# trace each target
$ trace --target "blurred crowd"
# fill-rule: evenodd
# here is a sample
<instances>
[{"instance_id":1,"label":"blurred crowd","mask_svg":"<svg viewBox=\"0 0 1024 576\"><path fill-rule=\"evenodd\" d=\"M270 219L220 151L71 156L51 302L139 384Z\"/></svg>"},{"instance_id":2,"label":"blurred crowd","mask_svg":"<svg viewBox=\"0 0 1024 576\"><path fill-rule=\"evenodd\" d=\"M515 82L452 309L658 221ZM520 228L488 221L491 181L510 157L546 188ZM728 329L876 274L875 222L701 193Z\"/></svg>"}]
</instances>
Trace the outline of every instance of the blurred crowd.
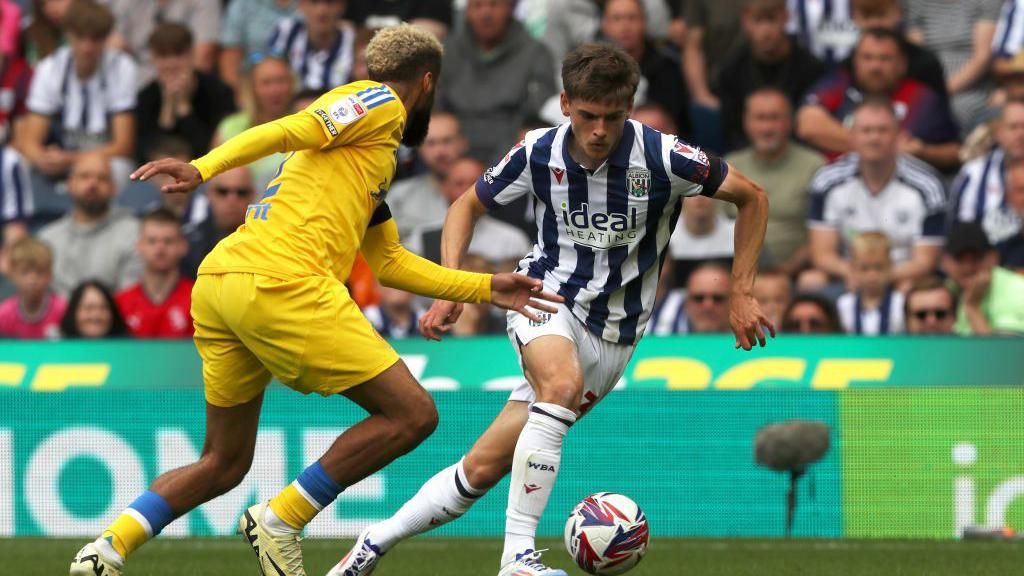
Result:
<instances>
[{"instance_id":1,"label":"blurred crowd","mask_svg":"<svg viewBox=\"0 0 1024 576\"><path fill-rule=\"evenodd\" d=\"M157 182L135 183L127 177L137 164L160 157L194 158L252 126L300 111L332 87L367 77L363 52L375 30L404 21L426 28L443 40L446 50L437 102L426 141L418 150L403 149L388 201L407 247L432 260L440 260L440 237L447 208L528 131L561 123L559 63L574 46L593 41L616 43L639 62L642 73L633 118L711 150L766 187L772 208L755 296L782 333L1024 335L1024 0L309 0L0 0L0 338L185 338L191 336L190 291L198 265L215 244L244 222L249 205L258 201L283 158L271 157L217 176L192 195L162 196ZM696 196L687 200L672 237L649 334L727 333L734 218L721 202ZM494 211L479 222L465 267L478 271L509 271L531 247L536 231L530 198ZM364 262L356 262L348 289L380 332L388 338L411 337L428 301L377 285ZM486 306L468 306L452 332L460 336L502 332L504 322Z\"/></svg>"}]
</instances>

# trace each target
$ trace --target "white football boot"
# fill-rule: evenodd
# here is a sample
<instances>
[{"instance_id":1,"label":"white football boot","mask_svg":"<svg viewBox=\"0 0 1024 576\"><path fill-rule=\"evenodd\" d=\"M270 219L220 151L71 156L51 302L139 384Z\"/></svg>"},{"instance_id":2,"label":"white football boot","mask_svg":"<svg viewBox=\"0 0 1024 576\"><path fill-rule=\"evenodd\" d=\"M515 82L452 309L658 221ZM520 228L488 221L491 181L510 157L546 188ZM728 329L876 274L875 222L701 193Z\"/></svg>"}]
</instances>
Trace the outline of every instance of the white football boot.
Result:
<instances>
[{"instance_id":1,"label":"white football boot","mask_svg":"<svg viewBox=\"0 0 1024 576\"><path fill-rule=\"evenodd\" d=\"M327 576L368 576L373 572L380 558L384 555L377 546L373 545L368 538L369 530L368 528L357 539L353 547L343 559L328 572Z\"/></svg>"},{"instance_id":2,"label":"white football boot","mask_svg":"<svg viewBox=\"0 0 1024 576\"><path fill-rule=\"evenodd\" d=\"M108 542L100 540L86 544L76 555L70 566L70 576L120 576L123 568L123 563Z\"/></svg>"},{"instance_id":3,"label":"white football boot","mask_svg":"<svg viewBox=\"0 0 1024 576\"><path fill-rule=\"evenodd\" d=\"M568 576L565 571L548 567L541 561L542 550L536 551L528 550L520 554L517 554L515 560L502 567L497 576Z\"/></svg>"},{"instance_id":4,"label":"white football boot","mask_svg":"<svg viewBox=\"0 0 1024 576\"><path fill-rule=\"evenodd\" d=\"M265 511L268 507L268 502L260 502L245 511L239 521L239 530L257 556L261 571L266 576L305 576L299 537L297 533L277 534L268 530L263 520Z\"/></svg>"}]
</instances>

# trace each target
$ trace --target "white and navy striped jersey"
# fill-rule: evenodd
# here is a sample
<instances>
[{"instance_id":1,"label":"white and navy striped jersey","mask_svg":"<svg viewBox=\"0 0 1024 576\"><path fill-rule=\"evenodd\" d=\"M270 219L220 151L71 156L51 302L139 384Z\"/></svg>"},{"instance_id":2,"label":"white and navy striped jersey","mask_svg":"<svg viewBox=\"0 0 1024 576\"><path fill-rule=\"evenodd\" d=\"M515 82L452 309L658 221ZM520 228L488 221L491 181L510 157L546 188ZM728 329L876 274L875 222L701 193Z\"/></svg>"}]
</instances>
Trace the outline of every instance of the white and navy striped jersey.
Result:
<instances>
[{"instance_id":1,"label":"white and navy striped jersey","mask_svg":"<svg viewBox=\"0 0 1024 576\"><path fill-rule=\"evenodd\" d=\"M843 62L850 54L858 39L859 31L852 18L851 7L851 0L787 0L789 19L786 32L795 37L799 43L821 60L830 66Z\"/></svg>"},{"instance_id":2,"label":"white and navy striped jersey","mask_svg":"<svg viewBox=\"0 0 1024 576\"><path fill-rule=\"evenodd\" d=\"M1024 0L1006 0L1003 5L993 39L992 54L998 58L1011 58L1024 48Z\"/></svg>"},{"instance_id":3,"label":"white and navy striped jersey","mask_svg":"<svg viewBox=\"0 0 1024 576\"><path fill-rule=\"evenodd\" d=\"M519 269L529 275L543 280L547 289L561 294L576 318L594 334L612 343L633 344L643 335L653 306L661 266L685 196L701 194L714 195L728 172L724 161L630 119L625 125L621 141L605 163L592 173L570 158L569 143L572 136L570 124L533 131L478 180L475 193L488 208L504 205L532 191L536 199L537 240L532 252L520 262Z\"/></svg>"},{"instance_id":4,"label":"white and navy striped jersey","mask_svg":"<svg viewBox=\"0 0 1024 576\"><path fill-rule=\"evenodd\" d=\"M63 47L39 63L32 80L27 105L30 112L53 118L51 130L55 131L62 148L70 150L88 150L108 144L111 138L111 116L118 114L132 112L136 105L136 65L127 54L110 48L105 49L98 70L88 79L79 78L74 69L74 63L70 47Z\"/></svg>"},{"instance_id":5,"label":"white and navy striped jersey","mask_svg":"<svg viewBox=\"0 0 1024 576\"><path fill-rule=\"evenodd\" d=\"M868 310L863 307L860 295L854 292L847 292L838 298L836 304L843 328L848 334L872 336L896 334L905 332L904 319L904 295L896 290L891 290L886 293L877 309Z\"/></svg>"},{"instance_id":6,"label":"white and navy striped jersey","mask_svg":"<svg viewBox=\"0 0 1024 576\"><path fill-rule=\"evenodd\" d=\"M859 174L859 157L855 154L848 154L834 163L819 170L811 182L809 224L811 228L834 230L838 232L844 249L860 232L879 231L888 235L891 245L891 259L895 264L910 260L915 244L941 245L944 240L946 205L945 189L937 173L928 165L908 155L899 155L894 176L880 192L873 194L867 187Z\"/></svg>"},{"instance_id":7,"label":"white and navy striped jersey","mask_svg":"<svg viewBox=\"0 0 1024 576\"><path fill-rule=\"evenodd\" d=\"M300 80L302 89L326 91L350 82L354 58L355 31L346 23L339 26L339 34L332 48L314 51L310 44L305 22L301 17L291 17L279 22L271 35L269 46L270 53L286 59Z\"/></svg>"},{"instance_id":8,"label":"white and navy striped jersey","mask_svg":"<svg viewBox=\"0 0 1024 576\"><path fill-rule=\"evenodd\" d=\"M953 221L976 222L981 224L991 242L995 244L1015 236L1022 228L1021 220L1014 210L1008 206L1005 193L1006 187L1005 157L1001 148L997 148L988 154L970 161L964 165L953 185L953 204L952 217Z\"/></svg>"},{"instance_id":9,"label":"white and navy striped jersey","mask_svg":"<svg viewBox=\"0 0 1024 576\"><path fill-rule=\"evenodd\" d=\"M26 164L22 158L12 147L0 147L0 226L13 222L23 222L31 218L34 212L34 207L31 180L28 175Z\"/></svg>"}]
</instances>

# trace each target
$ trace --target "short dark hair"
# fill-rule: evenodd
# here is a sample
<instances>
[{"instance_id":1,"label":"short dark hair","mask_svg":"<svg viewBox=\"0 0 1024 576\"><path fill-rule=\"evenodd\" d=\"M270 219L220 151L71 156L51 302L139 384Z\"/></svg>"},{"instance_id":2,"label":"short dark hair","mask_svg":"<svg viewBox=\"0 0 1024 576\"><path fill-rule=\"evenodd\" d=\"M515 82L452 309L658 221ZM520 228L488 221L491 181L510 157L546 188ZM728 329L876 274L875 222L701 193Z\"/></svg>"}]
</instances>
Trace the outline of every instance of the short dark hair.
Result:
<instances>
[{"instance_id":1,"label":"short dark hair","mask_svg":"<svg viewBox=\"0 0 1024 576\"><path fill-rule=\"evenodd\" d=\"M570 100L580 100L605 103L612 102L617 103L621 102L632 103L640 78L640 69L636 61L620 48L605 44L591 44L582 45L568 53L562 64L562 80L566 94Z\"/></svg>"},{"instance_id":2,"label":"short dark hair","mask_svg":"<svg viewBox=\"0 0 1024 576\"><path fill-rule=\"evenodd\" d=\"M875 94L865 95L862 101L855 106L853 113L855 116L860 110L870 108L883 110L893 117L896 123L900 123L900 118L898 113L891 100L885 96Z\"/></svg>"},{"instance_id":3,"label":"short dark hair","mask_svg":"<svg viewBox=\"0 0 1024 576\"><path fill-rule=\"evenodd\" d=\"M181 227L181 219L172 211L168 208L164 207L159 207L144 214L141 220L141 224L151 223L166 224L172 224Z\"/></svg>"},{"instance_id":4,"label":"short dark hair","mask_svg":"<svg viewBox=\"0 0 1024 576\"><path fill-rule=\"evenodd\" d=\"M151 34L148 44L151 52L157 57L170 56L180 56L191 53L193 45L193 35L189 28L177 23L163 23Z\"/></svg>"},{"instance_id":5,"label":"short dark hair","mask_svg":"<svg viewBox=\"0 0 1024 576\"><path fill-rule=\"evenodd\" d=\"M112 33L115 23L114 16L109 9L93 0L75 0L68 9L64 19L64 27L66 32L72 35L92 39L105 39Z\"/></svg>"},{"instance_id":6,"label":"short dark hair","mask_svg":"<svg viewBox=\"0 0 1024 576\"><path fill-rule=\"evenodd\" d=\"M126 324L122 316L111 291L106 285L97 280L86 280L81 283L71 292L65 313L60 323L61 334L66 338L74 339L83 337L76 323L77 312L86 291L90 288L95 288L101 293L111 312L111 325L105 337L126 337L130 335Z\"/></svg>"},{"instance_id":7,"label":"short dark hair","mask_svg":"<svg viewBox=\"0 0 1024 576\"><path fill-rule=\"evenodd\" d=\"M903 38L897 31L882 27L872 27L862 31L856 45L857 50L866 38L872 38L878 40L890 40L897 46L898 50L902 57L907 58L907 53Z\"/></svg>"},{"instance_id":8,"label":"short dark hair","mask_svg":"<svg viewBox=\"0 0 1024 576\"><path fill-rule=\"evenodd\" d=\"M831 300L822 295L814 293L802 293L796 295L792 300L783 315L783 324L785 325L791 313L795 307L801 304L810 304L815 306L822 312L826 319L825 333L839 334L843 333L842 326L836 306Z\"/></svg>"},{"instance_id":9,"label":"short dark hair","mask_svg":"<svg viewBox=\"0 0 1024 576\"><path fill-rule=\"evenodd\" d=\"M904 317L909 317L910 313L910 305L913 295L920 292L926 292L936 290L943 290L949 295L951 304L950 312L954 312L958 306L958 299L956 294L936 275L929 275L915 281L907 292L904 301Z\"/></svg>"}]
</instances>

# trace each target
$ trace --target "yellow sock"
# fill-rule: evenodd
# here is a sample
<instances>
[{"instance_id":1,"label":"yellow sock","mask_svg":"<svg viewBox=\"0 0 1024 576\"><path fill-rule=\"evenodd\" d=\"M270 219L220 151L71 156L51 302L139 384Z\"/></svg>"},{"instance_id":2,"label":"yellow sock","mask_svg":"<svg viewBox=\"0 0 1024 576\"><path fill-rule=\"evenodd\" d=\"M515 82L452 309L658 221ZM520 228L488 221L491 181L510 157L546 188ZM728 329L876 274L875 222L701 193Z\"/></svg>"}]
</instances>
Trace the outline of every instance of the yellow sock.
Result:
<instances>
[{"instance_id":1,"label":"yellow sock","mask_svg":"<svg viewBox=\"0 0 1024 576\"><path fill-rule=\"evenodd\" d=\"M304 496L293 482L272 499L269 504L272 511L284 522L297 530L301 530L320 512L320 508L316 507Z\"/></svg>"},{"instance_id":2,"label":"yellow sock","mask_svg":"<svg viewBox=\"0 0 1024 576\"><path fill-rule=\"evenodd\" d=\"M120 555L124 559L151 538L145 527L134 517L129 512L123 512L103 533L101 538L107 540Z\"/></svg>"}]
</instances>

